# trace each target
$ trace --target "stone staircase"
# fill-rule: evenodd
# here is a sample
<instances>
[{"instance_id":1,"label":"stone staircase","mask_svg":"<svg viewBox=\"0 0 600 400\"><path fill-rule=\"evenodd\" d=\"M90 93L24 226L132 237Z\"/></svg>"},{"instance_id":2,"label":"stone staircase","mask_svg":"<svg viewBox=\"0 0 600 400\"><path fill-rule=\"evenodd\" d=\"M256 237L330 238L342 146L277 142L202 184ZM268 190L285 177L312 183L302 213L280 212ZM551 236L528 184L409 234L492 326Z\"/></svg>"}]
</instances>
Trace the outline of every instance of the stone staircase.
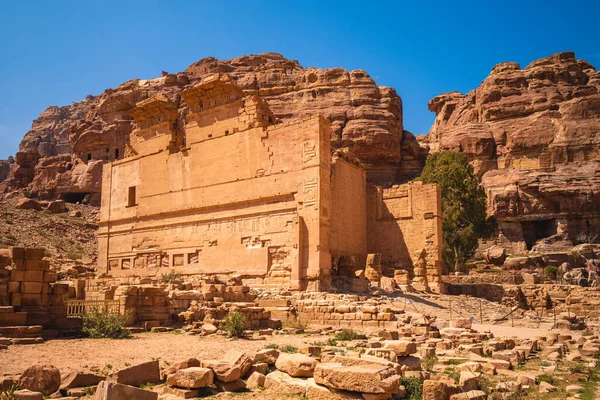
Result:
<instances>
[{"instance_id":1,"label":"stone staircase","mask_svg":"<svg viewBox=\"0 0 600 400\"><path fill-rule=\"evenodd\" d=\"M0 349L6 349L9 345L18 344L30 344L41 343L43 339L42 335L43 325L31 325L28 320L29 317L27 312L22 311L16 312L13 306L0 306Z\"/></svg>"}]
</instances>

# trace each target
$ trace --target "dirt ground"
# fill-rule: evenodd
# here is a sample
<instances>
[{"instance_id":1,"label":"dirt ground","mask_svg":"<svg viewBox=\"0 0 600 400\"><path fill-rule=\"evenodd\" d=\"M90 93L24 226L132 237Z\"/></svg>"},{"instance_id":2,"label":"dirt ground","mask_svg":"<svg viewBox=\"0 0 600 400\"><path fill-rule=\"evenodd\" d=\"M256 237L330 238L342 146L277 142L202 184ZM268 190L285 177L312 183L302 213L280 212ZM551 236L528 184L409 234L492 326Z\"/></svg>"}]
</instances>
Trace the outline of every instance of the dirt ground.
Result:
<instances>
[{"instance_id":1,"label":"dirt ground","mask_svg":"<svg viewBox=\"0 0 600 400\"><path fill-rule=\"evenodd\" d=\"M126 367L126 363L132 365L156 359L160 360L161 367L166 367L168 363L178 362L191 357L202 359L219 359L228 351L232 349L255 352L272 343L284 346L289 344L297 347L317 341L327 340L328 336L308 335L276 335L264 340L249 340L245 339L231 340L221 336L205 337L184 334L164 333L136 333L132 339L115 340L107 339L71 339L49 340L41 344L29 345L14 345L5 350L0 350L0 375L18 374L31 365L40 363L55 365L63 374L71 370L102 371L107 373Z\"/></svg>"}]
</instances>

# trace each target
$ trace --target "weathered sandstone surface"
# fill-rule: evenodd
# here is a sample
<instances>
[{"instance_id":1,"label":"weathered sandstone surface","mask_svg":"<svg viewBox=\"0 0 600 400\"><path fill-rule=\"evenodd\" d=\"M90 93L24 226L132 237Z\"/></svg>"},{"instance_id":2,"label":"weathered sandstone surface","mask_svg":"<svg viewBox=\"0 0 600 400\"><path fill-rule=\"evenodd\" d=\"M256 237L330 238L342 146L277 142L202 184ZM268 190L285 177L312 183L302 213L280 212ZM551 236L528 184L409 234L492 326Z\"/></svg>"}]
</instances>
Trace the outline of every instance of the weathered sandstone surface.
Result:
<instances>
[{"instance_id":1,"label":"weathered sandstone surface","mask_svg":"<svg viewBox=\"0 0 600 400\"><path fill-rule=\"evenodd\" d=\"M97 96L87 96L85 100L62 107L50 106L32 123L32 128L23 139L13 167L7 162L0 164L0 181L8 178L10 186L20 188L27 187L34 197L61 197L69 201L87 201L98 203L101 186L101 169L104 162L121 158L126 152L128 137L134 125L129 111L139 102L161 93L178 106L178 129L182 129L189 107L177 94L183 89L214 73L226 73L232 76L247 94L259 94L266 99L276 118L281 121L321 114L330 120L332 125L331 138L334 148L351 147L368 170L370 179L382 184L391 183L414 176L420 172L420 148L414 136L403 129L401 99L392 88L379 86L362 70L349 71L339 68L321 69L304 67L273 52L259 55L242 56L231 60L203 59L189 66L185 71L174 74L163 72L162 77L149 80L135 79L124 83Z\"/></svg>"},{"instance_id":2,"label":"weathered sandstone surface","mask_svg":"<svg viewBox=\"0 0 600 400\"><path fill-rule=\"evenodd\" d=\"M590 230L598 222L600 194L600 73L588 62L576 59L573 52L564 52L534 61L523 70L516 62L499 63L478 88L465 95L457 92L445 93L429 101L429 109L437 115L428 137L428 145L432 151L452 150L466 153L480 176L488 194L488 211L499 220L500 237L516 251L532 248L539 240L550 237L557 242L577 242L577 236Z\"/></svg>"}]
</instances>

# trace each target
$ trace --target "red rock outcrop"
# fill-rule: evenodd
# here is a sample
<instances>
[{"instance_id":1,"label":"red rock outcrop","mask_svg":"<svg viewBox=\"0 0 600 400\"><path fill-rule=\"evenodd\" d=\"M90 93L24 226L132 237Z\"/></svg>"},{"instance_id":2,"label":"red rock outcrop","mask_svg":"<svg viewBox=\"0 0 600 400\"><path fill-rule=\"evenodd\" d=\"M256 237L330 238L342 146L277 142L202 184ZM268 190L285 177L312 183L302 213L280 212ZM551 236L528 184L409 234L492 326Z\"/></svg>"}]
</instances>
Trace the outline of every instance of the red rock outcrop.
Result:
<instances>
[{"instance_id":1,"label":"red rock outcrop","mask_svg":"<svg viewBox=\"0 0 600 400\"><path fill-rule=\"evenodd\" d=\"M96 96L88 96L85 100L62 107L50 107L33 122L32 128L23 138L10 184L14 187L27 187L31 195L45 198L62 197L71 201L86 199L95 203L99 200L102 163L122 157L133 125L129 112L137 102L161 93L178 106L178 125L183 127L188 105L177 96L182 89L213 73L228 73L249 93L259 93L269 104L275 116L281 121L317 114L325 115L332 123L331 140L335 148L351 148L369 172L369 179L378 183L387 184L415 176L420 172L422 156L421 149L414 136L403 128L401 99L392 88L377 86L365 71L357 70L304 68L297 62L274 53L239 57L231 60L203 59L189 66L185 71L175 74L163 73L162 77L149 80L132 80Z\"/></svg>"},{"instance_id":2,"label":"red rock outcrop","mask_svg":"<svg viewBox=\"0 0 600 400\"><path fill-rule=\"evenodd\" d=\"M576 235L597 226L600 218L600 72L586 61L576 59L573 52L565 52L535 61L522 70L517 63L507 62L497 65L478 88L464 95L457 92L445 93L429 101L429 109L437 115L428 137L428 145L432 151L447 150L465 152L477 171L488 194L488 211L499 220L500 239L516 252L531 248L539 241L552 237L563 242L576 242Z\"/></svg>"}]
</instances>

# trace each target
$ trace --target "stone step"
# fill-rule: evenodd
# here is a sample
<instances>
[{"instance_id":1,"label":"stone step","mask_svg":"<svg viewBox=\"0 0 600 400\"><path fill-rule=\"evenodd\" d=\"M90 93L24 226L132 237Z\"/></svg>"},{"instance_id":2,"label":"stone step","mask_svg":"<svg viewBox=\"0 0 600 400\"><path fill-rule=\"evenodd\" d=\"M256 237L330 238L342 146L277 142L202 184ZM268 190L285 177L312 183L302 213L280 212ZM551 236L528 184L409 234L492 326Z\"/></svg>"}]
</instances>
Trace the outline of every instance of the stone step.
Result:
<instances>
[{"instance_id":1,"label":"stone step","mask_svg":"<svg viewBox=\"0 0 600 400\"><path fill-rule=\"evenodd\" d=\"M36 344L44 342L42 337L32 337L30 338L12 338L11 341L13 345L21 345Z\"/></svg>"},{"instance_id":2,"label":"stone step","mask_svg":"<svg viewBox=\"0 0 600 400\"><path fill-rule=\"evenodd\" d=\"M27 313L23 312L0 312L0 326L6 326L27 325Z\"/></svg>"},{"instance_id":3,"label":"stone step","mask_svg":"<svg viewBox=\"0 0 600 400\"><path fill-rule=\"evenodd\" d=\"M9 338L27 338L36 337L40 336L40 331L44 328L40 325L36 325L32 326L0 326L0 335Z\"/></svg>"}]
</instances>

